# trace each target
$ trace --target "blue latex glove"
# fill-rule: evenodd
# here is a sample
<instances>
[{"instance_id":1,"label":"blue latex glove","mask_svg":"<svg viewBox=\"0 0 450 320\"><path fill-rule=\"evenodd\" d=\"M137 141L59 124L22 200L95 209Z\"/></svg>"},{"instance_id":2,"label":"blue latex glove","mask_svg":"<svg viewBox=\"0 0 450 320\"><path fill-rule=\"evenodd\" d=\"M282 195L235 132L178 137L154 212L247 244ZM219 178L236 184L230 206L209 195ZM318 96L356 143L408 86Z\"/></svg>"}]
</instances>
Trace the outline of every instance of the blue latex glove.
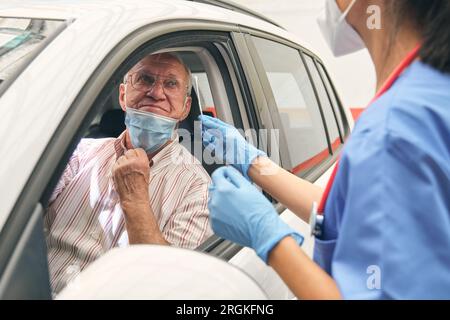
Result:
<instances>
[{"instance_id":1,"label":"blue latex glove","mask_svg":"<svg viewBox=\"0 0 450 320\"><path fill-rule=\"evenodd\" d=\"M249 143L244 138L235 127L225 123L218 119L207 116L199 116L199 120L202 121L202 136L206 151L214 154L215 158L222 162L231 165L241 172L250 182L251 180L248 175L248 171L253 161L260 156L267 156L263 151L259 150Z\"/></svg>"},{"instance_id":2,"label":"blue latex glove","mask_svg":"<svg viewBox=\"0 0 450 320\"><path fill-rule=\"evenodd\" d=\"M292 236L301 246L304 238L280 219L272 204L264 197L264 195L249 182L237 171L233 168L229 167L222 167L214 172L212 176L212 183L209 189L209 200L208 205L210 213L212 227L214 231L218 236L232 241L240 245L253 248L261 259L267 263L270 251L285 237Z\"/></svg>"}]
</instances>

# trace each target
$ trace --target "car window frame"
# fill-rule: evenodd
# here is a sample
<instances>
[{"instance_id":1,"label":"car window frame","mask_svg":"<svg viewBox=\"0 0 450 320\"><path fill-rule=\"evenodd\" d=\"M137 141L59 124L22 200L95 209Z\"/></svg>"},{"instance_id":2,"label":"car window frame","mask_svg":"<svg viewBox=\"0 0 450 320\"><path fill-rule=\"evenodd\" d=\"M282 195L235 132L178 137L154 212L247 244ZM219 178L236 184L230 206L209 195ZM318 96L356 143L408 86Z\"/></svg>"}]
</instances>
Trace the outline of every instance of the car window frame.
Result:
<instances>
[{"instance_id":1,"label":"car window frame","mask_svg":"<svg viewBox=\"0 0 450 320\"><path fill-rule=\"evenodd\" d=\"M314 57L314 61L318 70L319 70L319 74L321 78L327 92L330 103L333 108L335 116L335 121L336 121L341 134L341 140L343 144L345 143L350 134L350 126L346 115L344 109L341 98L340 98L338 93L332 80L327 69L321 61ZM342 122L342 127L337 118L336 112L339 112ZM331 88L332 92L329 91L325 81L327 81ZM334 104L331 95L334 95L337 105ZM320 72L320 66L324 73ZM326 79L323 79L325 75Z\"/></svg>"},{"instance_id":2,"label":"car window frame","mask_svg":"<svg viewBox=\"0 0 450 320\"><path fill-rule=\"evenodd\" d=\"M326 129L326 133L328 141L329 147L329 151L331 156L340 148L343 142L342 139L340 126L335 113L335 109L331 100L327 87L323 81L323 79L317 65L316 58L304 52L301 52L305 66L308 71L311 83L312 83L315 91L316 98L319 104L322 111L322 116L324 125ZM339 141L338 145L334 147L334 142L331 137L329 126L325 117L323 104L320 97L318 86L321 85L325 92L333 114L334 123L337 127L339 138L338 136ZM315 69L316 70L312 70L306 61L307 57L311 58L312 63ZM316 83L312 74L313 71L317 73L320 84Z\"/></svg>"}]
</instances>

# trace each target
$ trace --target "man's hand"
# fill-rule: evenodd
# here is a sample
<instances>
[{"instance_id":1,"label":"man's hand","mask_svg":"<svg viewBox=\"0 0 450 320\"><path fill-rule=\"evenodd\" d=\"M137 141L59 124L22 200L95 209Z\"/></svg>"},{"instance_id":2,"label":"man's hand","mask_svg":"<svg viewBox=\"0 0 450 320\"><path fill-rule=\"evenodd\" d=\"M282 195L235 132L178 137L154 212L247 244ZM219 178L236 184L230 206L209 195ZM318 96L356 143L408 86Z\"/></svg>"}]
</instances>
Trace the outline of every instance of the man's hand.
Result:
<instances>
[{"instance_id":1,"label":"man's hand","mask_svg":"<svg viewBox=\"0 0 450 320\"><path fill-rule=\"evenodd\" d=\"M150 164L147 155L143 149L130 149L121 157L117 161L113 168L113 177L116 190L119 196L121 206L124 212L126 227L130 244L162 244L167 245L169 244L164 238L159 228L151 207L149 197Z\"/></svg>"},{"instance_id":2,"label":"man's hand","mask_svg":"<svg viewBox=\"0 0 450 320\"><path fill-rule=\"evenodd\" d=\"M143 149L131 149L118 159L112 170L115 187L120 199L122 206L138 206L136 205L145 206L143 205L149 206L149 199L148 190L150 175L150 165L147 155Z\"/></svg>"}]
</instances>

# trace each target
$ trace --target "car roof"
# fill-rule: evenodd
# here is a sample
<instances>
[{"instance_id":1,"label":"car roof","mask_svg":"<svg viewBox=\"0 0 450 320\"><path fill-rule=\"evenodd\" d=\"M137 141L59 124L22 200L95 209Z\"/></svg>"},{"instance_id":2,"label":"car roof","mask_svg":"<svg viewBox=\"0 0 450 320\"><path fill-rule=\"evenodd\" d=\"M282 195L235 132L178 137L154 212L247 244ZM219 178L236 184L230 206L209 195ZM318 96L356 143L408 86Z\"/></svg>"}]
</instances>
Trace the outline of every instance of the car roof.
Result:
<instances>
[{"instance_id":1,"label":"car roof","mask_svg":"<svg viewBox=\"0 0 450 320\"><path fill-rule=\"evenodd\" d=\"M246 7L236 3L232 1L218 0L186 0L196 2L209 4L234 11L243 13L247 15L253 16L260 19L282 28L284 28L282 26L273 20L261 14Z\"/></svg>"},{"instance_id":2,"label":"car roof","mask_svg":"<svg viewBox=\"0 0 450 320\"><path fill-rule=\"evenodd\" d=\"M231 1L217 0L149 0L145 1L139 0L58 0L10 0L6 3L0 3L0 17L19 17L72 20L107 11L110 18L127 13L133 13L146 12L146 20L160 21L175 18L190 17L194 19L203 18L220 22L229 23L264 31L303 45L309 48L309 44L304 39L300 39L287 31L277 23L261 14ZM142 14L137 16L127 16L131 21L135 18L142 20ZM152 12L147 10L156 6L158 10ZM185 12L184 17L182 11L190 8L193 12Z\"/></svg>"},{"instance_id":3,"label":"car roof","mask_svg":"<svg viewBox=\"0 0 450 320\"><path fill-rule=\"evenodd\" d=\"M0 193L2 197L0 204L0 230L4 223L40 157L56 129L83 86L98 67L103 59L116 47L122 45L121 41L129 34L153 23L160 23L172 20L203 21L237 26L236 31L241 27L246 27L275 35L296 43L304 45L298 38L273 24L256 17L208 4L178 0L76 0L11 0L0 3L0 17L25 17L30 18L64 20L67 25L66 29L51 42L15 80L11 85L0 97L0 136L7 138L0 145L0 154L7 155L0 158Z\"/></svg>"},{"instance_id":4,"label":"car roof","mask_svg":"<svg viewBox=\"0 0 450 320\"><path fill-rule=\"evenodd\" d=\"M279 27L283 28L282 26L273 20L261 14L246 7L236 3L232 1L224 0L184 0L193 2L206 4L222 8L252 16L270 23ZM0 5L0 8L9 8L11 9L16 8L20 5L28 7L28 8L32 5L36 5L41 6L46 4L45 10L58 10L57 7L71 5L76 1L59 1L58 3L49 3L49 1L41 1L37 0L29 1L20 1L14 0L7 3ZM89 1L90 5L103 2L109 3L110 1L105 0L101 1ZM82 0L77 0L76 5L81 7L85 5ZM145 3L141 1L140 5L145 5ZM147 1L150 3L152 1Z\"/></svg>"}]
</instances>

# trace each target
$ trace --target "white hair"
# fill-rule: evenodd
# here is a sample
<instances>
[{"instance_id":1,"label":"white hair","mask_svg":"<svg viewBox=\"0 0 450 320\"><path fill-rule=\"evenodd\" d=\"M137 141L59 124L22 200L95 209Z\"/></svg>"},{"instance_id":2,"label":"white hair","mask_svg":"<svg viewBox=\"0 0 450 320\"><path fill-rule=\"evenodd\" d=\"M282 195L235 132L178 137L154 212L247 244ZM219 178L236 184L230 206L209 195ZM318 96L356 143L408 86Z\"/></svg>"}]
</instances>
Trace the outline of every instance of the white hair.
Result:
<instances>
[{"instance_id":1,"label":"white hair","mask_svg":"<svg viewBox=\"0 0 450 320\"><path fill-rule=\"evenodd\" d=\"M154 55L167 55L173 58L179 62L183 67L186 73L187 81L187 96L191 96L192 90L193 85L192 74L190 70L177 53L173 52L166 52L168 53L164 53L150 54L144 58L139 61L141 61L148 57L150 57ZM131 69L124 75L123 82L125 85L127 82L128 76ZM132 70L135 67L133 66Z\"/></svg>"}]
</instances>

